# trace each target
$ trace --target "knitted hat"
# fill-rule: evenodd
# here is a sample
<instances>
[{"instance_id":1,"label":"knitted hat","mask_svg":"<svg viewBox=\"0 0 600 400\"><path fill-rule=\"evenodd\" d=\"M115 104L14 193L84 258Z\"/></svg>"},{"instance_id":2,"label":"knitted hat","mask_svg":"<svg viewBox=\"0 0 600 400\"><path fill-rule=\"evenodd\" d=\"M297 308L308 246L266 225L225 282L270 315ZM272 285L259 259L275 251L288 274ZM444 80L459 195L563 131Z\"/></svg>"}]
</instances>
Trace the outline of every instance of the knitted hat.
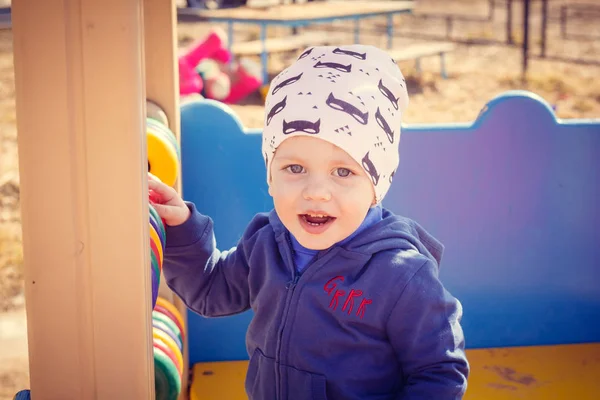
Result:
<instances>
[{"instance_id":1,"label":"knitted hat","mask_svg":"<svg viewBox=\"0 0 600 400\"><path fill-rule=\"evenodd\" d=\"M270 183L270 166L276 149L285 139L296 136L308 136L323 139L346 151L365 170L373 185L377 203L381 202L388 190L399 162L399 148L401 118L408 104L408 95L403 75L394 60L383 50L367 45L350 45L341 47L329 46L319 46L306 49L295 62L272 80L266 99L262 149L267 169L267 179Z\"/></svg>"}]
</instances>

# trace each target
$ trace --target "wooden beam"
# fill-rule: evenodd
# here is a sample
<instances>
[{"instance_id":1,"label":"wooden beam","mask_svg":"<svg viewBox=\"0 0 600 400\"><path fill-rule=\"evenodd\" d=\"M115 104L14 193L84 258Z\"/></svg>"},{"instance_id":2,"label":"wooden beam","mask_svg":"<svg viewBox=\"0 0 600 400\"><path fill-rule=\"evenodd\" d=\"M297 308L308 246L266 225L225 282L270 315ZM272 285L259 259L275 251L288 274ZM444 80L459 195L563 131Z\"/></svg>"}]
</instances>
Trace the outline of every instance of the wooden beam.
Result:
<instances>
[{"instance_id":1,"label":"wooden beam","mask_svg":"<svg viewBox=\"0 0 600 400\"><path fill-rule=\"evenodd\" d=\"M154 399L148 232L147 165L144 125L144 106L142 0L69 0L46 2L19 0L12 3L18 144L20 171L25 283L30 363L31 394L34 399Z\"/></svg>"},{"instance_id":2,"label":"wooden beam","mask_svg":"<svg viewBox=\"0 0 600 400\"><path fill-rule=\"evenodd\" d=\"M177 21L177 5L175 0L144 0L145 77L147 98L158 104L166 113L169 121L169 127L176 137L180 143L179 81L178 64L177 60L178 54ZM181 299L168 288L163 274L159 295L164 297L178 308L187 327L187 308ZM182 379L182 391L179 399L186 399L189 363L187 333L183 348L184 373ZM178 179L175 187L180 194L182 190L181 179ZM181 176L181 168L179 168L179 176Z\"/></svg>"}]
</instances>

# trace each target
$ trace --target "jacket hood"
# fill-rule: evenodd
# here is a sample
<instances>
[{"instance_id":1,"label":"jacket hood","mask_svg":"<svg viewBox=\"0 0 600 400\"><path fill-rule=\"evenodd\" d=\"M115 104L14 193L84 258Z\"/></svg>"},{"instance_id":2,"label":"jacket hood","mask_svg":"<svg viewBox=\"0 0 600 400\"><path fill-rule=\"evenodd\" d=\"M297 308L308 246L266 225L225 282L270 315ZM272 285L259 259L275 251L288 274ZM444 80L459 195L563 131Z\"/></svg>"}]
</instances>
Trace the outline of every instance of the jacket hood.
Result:
<instances>
[{"instance_id":1,"label":"jacket hood","mask_svg":"<svg viewBox=\"0 0 600 400\"><path fill-rule=\"evenodd\" d=\"M382 220L373 225L347 243L345 246L348 250L369 254L374 254L382 251L395 249L404 250L415 250L432 260L439 268L444 250L443 244L434 237L415 221L403 216L396 215L387 209L383 208Z\"/></svg>"}]
</instances>

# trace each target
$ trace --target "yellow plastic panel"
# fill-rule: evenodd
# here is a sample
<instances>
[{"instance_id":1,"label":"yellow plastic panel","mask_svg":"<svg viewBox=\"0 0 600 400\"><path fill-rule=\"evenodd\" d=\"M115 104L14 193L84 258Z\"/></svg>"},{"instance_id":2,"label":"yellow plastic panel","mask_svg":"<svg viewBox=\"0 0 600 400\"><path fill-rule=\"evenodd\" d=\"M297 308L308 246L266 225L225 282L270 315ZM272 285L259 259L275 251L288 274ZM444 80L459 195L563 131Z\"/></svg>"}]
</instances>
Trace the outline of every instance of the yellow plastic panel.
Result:
<instances>
[{"instance_id":1,"label":"yellow plastic panel","mask_svg":"<svg viewBox=\"0 0 600 400\"><path fill-rule=\"evenodd\" d=\"M228 362L216 362L198 363L194 365L192 379L193 381L190 390L190 400L245 400L247 397L244 388L244 384L248 361L230 361Z\"/></svg>"},{"instance_id":2,"label":"yellow plastic panel","mask_svg":"<svg viewBox=\"0 0 600 400\"><path fill-rule=\"evenodd\" d=\"M516 399L539 400L561 400L565 399L594 400L600 398L600 343L586 344L501 348L468 350L467 355L472 368L465 400L483 399L488 400L509 400ZM193 369L193 381L190 392L190 400L247 400L244 390L244 382L248 361L233 361L229 362L197 363Z\"/></svg>"},{"instance_id":3,"label":"yellow plastic panel","mask_svg":"<svg viewBox=\"0 0 600 400\"><path fill-rule=\"evenodd\" d=\"M542 346L468 350L467 355L472 368L465 399L508 400L515 399L542 400L564 399L591 400L600 399L600 343L587 344Z\"/></svg>"}]
</instances>

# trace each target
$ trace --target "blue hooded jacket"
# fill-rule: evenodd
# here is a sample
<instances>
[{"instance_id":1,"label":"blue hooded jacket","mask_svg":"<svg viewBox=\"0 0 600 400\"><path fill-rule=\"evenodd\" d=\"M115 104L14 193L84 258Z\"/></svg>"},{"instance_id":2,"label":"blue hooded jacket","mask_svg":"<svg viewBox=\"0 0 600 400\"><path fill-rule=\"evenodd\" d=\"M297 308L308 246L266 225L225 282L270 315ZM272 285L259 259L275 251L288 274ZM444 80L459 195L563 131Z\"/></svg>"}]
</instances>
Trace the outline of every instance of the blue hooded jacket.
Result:
<instances>
[{"instance_id":1,"label":"blue hooded jacket","mask_svg":"<svg viewBox=\"0 0 600 400\"><path fill-rule=\"evenodd\" d=\"M198 213L192 203L187 203L193 214L183 225L168 228L163 270L169 287L179 295L190 309L203 316L214 317L240 313L251 308L255 312L246 335L247 350L250 357L245 386L250 400L314 400L461 399L465 392L469 369L464 350L464 338L460 323L462 308L459 302L445 290L438 278L438 267L444 247L416 223L383 209L381 219L349 240L319 252L300 274L294 266L290 234L274 211L257 214L247 228L237 246L227 251L217 250L211 219Z\"/></svg>"}]
</instances>

